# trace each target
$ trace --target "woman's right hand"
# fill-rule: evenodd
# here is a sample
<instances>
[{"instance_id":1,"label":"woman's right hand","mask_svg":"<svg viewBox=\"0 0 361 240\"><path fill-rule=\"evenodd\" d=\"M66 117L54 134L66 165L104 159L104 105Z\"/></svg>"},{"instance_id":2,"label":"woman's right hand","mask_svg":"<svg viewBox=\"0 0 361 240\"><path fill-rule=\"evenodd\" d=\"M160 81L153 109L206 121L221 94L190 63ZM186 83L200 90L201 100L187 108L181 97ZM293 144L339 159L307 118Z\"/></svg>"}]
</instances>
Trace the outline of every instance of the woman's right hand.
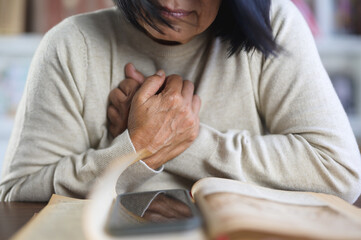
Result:
<instances>
[{"instance_id":1,"label":"woman's right hand","mask_svg":"<svg viewBox=\"0 0 361 240\"><path fill-rule=\"evenodd\" d=\"M131 140L136 150L146 149L152 153L150 157L143 160L147 165L154 169L158 168L163 164L180 154L188 148L196 138L199 132L199 112L201 104L200 98L194 94L194 86L190 81L184 80L179 75L173 75L166 77L164 71L158 71L158 73L145 79L143 84L136 93L133 98L130 109L128 123L128 129ZM165 81L165 87L158 95L157 93Z\"/></svg>"},{"instance_id":2,"label":"woman's right hand","mask_svg":"<svg viewBox=\"0 0 361 240\"><path fill-rule=\"evenodd\" d=\"M124 70L126 79L120 82L117 88L112 90L109 95L109 105L107 109L108 125L108 129L110 134L115 138L127 129L128 118L130 106L132 99L136 92L144 81L146 77L136 69L132 63L127 63Z\"/></svg>"}]
</instances>

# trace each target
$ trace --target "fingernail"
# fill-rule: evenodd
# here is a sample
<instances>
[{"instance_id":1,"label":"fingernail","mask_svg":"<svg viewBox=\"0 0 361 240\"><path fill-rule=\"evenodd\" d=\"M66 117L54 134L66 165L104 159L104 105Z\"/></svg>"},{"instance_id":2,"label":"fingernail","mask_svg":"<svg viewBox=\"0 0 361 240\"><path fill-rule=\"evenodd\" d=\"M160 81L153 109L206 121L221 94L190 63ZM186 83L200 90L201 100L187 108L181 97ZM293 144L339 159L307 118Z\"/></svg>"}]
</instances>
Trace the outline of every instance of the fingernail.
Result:
<instances>
[{"instance_id":1,"label":"fingernail","mask_svg":"<svg viewBox=\"0 0 361 240\"><path fill-rule=\"evenodd\" d=\"M131 70L135 71L133 70L135 70L135 66L131 63L130 64Z\"/></svg>"},{"instance_id":2,"label":"fingernail","mask_svg":"<svg viewBox=\"0 0 361 240\"><path fill-rule=\"evenodd\" d=\"M165 72L162 70L158 70L156 74L157 75L161 77L165 75Z\"/></svg>"}]
</instances>

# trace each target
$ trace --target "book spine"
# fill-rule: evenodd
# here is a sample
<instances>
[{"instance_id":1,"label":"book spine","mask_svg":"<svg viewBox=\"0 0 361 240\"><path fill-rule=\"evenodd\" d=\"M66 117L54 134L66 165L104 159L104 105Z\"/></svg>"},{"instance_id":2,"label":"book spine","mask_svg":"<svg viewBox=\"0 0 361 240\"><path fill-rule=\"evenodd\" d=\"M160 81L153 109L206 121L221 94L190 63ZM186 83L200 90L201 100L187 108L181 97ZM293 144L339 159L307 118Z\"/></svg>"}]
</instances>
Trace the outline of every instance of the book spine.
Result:
<instances>
[{"instance_id":1,"label":"book spine","mask_svg":"<svg viewBox=\"0 0 361 240\"><path fill-rule=\"evenodd\" d=\"M23 32L25 27L25 0L11 0L13 1L5 0L0 0L0 34L19 34Z\"/></svg>"},{"instance_id":2,"label":"book spine","mask_svg":"<svg viewBox=\"0 0 361 240\"><path fill-rule=\"evenodd\" d=\"M33 21L31 27L31 31L42 33L46 32L61 21L66 18L73 15L82 13L89 12L113 6L114 5L111 0L50 0L31 0L31 13ZM1 1L8 1L6 0L0 0Z\"/></svg>"}]
</instances>

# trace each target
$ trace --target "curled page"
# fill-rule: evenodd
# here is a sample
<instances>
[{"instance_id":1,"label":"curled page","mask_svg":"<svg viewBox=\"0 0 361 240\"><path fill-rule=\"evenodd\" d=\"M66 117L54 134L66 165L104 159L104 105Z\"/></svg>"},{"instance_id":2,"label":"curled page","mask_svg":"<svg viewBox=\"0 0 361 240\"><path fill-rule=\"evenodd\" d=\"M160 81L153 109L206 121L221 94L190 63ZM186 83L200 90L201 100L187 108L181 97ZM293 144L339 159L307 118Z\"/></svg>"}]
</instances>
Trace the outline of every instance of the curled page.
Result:
<instances>
[{"instance_id":1,"label":"curled page","mask_svg":"<svg viewBox=\"0 0 361 240\"><path fill-rule=\"evenodd\" d=\"M121 158L114 160L109 166L100 179L100 180L95 183L94 187L89 196L91 200L87 205L84 212L83 227L86 238L92 240L121 239L121 238L109 235L106 231L106 226L105 226L112 204L116 197L116 193L115 189L117 180L124 170L128 167L142 158L146 158L150 153L145 150L138 153L131 154ZM123 189L119 189L120 193Z\"/></svg>"},{"instance_id":2,"label":"curled page","mask_svg":"<svg viewBox=\"0 0 361 240\"><path fill-rule=\"evenodd\" d=\"M119 236L111 235L106 229L106 225L113 203L117 197L116 188L116 184L119 177L123 172L127 168L134 163L141 159L145 159L146 157L150 156L150 152L144 150L137 153L133 154L114 160L95 184L93 189L89 195L90 201L85 207L83 218L83 229L86 239L95 240L129 239L133 239L166 240L172 239L176 240L187 239L201 240L206 239L202 228L189 231L179 232L174 232L158 234L127 236ZM120 190L118 185L117 190L118 194L125 193L125 186Z\"/></svg>"}]
</instances>

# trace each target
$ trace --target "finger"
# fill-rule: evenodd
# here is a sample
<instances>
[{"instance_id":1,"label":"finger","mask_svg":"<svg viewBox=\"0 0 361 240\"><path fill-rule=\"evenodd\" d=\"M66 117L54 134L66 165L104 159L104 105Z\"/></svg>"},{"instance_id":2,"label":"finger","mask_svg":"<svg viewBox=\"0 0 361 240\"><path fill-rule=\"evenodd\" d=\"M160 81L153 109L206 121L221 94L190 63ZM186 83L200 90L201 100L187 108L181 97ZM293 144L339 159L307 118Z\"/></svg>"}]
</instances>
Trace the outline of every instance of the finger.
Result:
<instances>
[{"instance_id":1,"label":"finger","mask_svg":"<svg viewBox=\"0 0 361 240\"><path fill-rule=\"evenodd\" d=\"M130 103L135 93L140 86L138 82L133 79L124 79L119 85L117 89L112 90L110 94L109 95L109 100L111 104L115 106L118 110L123 107L124 109L124 103L127 107Z\"/></svg>"},{"instance_id":2,"label":"finger","mask_svg":"<svg viewBox=\"0 0 361 240\"><path fill-rule=\"evenodd\" d=\"M143 74L136 69L132 63L127 63L125 67L125 74L126 78L131 78L135 80L139 83L142 84L144 82L145 78Z\"/></svg>"},{"instance_id":3,"label":"finger","mask_svg":"<svg viewBox=\"0 0 361 240\"><path fill-rule=\"evenodd\" d=\"M167 79L164 90L163 89L162 93L173 93L175 92L180 93L182 92L183 84L183 80L181 76L177 75L171 75L167 77Z\"/></svg>"},{"instance_id":4,"label":"finger","mask_svg":"<svg viewBox=\"0 0 361 240\"><path fill-rule=\"evenodd\" d=\"M172 197L168 197L169 201L168 199L167 205L174 210L177 214L178 215L182 217L190 217L192 214L189 206L181 201L177 199Z\"/></svg>"},{"instance_id":5,"label":"finger","mask_svg":"<svg viewBox=\"0 0 361 240\"><path fill-rule=\"evenodd\" d=\"M155 213L155 212L160 214L161 215L165 217L172 217L172 216L169 211L169 205L168 207L160 196L163 194L159 195L152 201L152 202L147 209L147 211Z\"/></svg>"},{"instance_id":6,"label":"finger","mask_svg":"<svg viewBox=\"0 0 361 240\"><path fill-rule=\"evenodd\" d=\"M110 104L114 106L119 110L124 104L128 102L128 96L125 95L123 91L122 91L118 88L115 89L110 92L109 97Z\"/></svg>"},{"instance_id":7,"label":"finger","mask_svg":"<svg viewBox=\"0 0 361 240\"><path fill-rule=\"evenodd\" d=\"M160 94L164 89L166 84L166 81L165 81L157 92L156 94Z\"/></svg>"},{"instance_id":8,"label":"finger","mask_svg":"<svg viewBox=\"0 0 361 240\"><path fill-rule=\"evenodd\" d=\"M175 207L172 205L176 203L176 201L169 197L163 194L161 194L156 197L156 198L150 205L147 210L148 211L149 209L149 211L158 213L165 217L170 218L181 218L184 216L178 211L177 207Z\"/></svg>"},{"instance_id":9,"label":"finger","mask_svg":"<svg viewBox=\"0 0 361 240\"><path fill-rule=\"evenodd\" d=\"M191 103L193 98L194 88L194 87L193 83L188 80L187 80L183 81L182 95L187 102Z\"/></svg>"},{"instance_id":10,"label":"finger","mask_svg":"<svg viewBox=\"0 0 361 240\"><path fill-rule=\"evenodd\" d=\"M164 216L161 214L157 212L148 211L148 210L144 213L143 218L151 222L160 222L158 223L164 222L168 222L166 221L170 218Z\"/></svg>"},{"instance_id":11,"label":"finger","mask_svg":"<svg viewBox=\"0 0 361 240\"><path fill-rule=\"evenodd\" d=\"M159 70L156 74L146 78L144 82L135 95L134 98L139 99L141 103L142 103L146 102L149 98L155 95L165 81L165 73L163 70Z\"/></svg>"},{"instance_id":12,"label":"finger","mask_svg":"<svg viewBox=\"0 0 361 240\"><path fill-rule=\"evenodd\" d=\"M120 131L119 129L121 129L115 125L112 124L108 126L109 130L109 132L113 138L117 137L119 135Z\"/></svg>"},{"instance_id":13,"label":"finger","mask_svg":"<svg viewBox=\"0 0 361 240\"><path fill-rule=\"evenodd\" d=\"M178 203L175 204L177 205L170 206L173 208L177 215L177 218L184 218L191 217L192 215L191 209L187 205L183 204L182 204L178 202Z\"/></svg>"},{"instance_id":14,"label":"finger","mask_svg":"<svg viewBox=\"0 0 361 240\"><path fill-rule=\"evenodd\" d=\"M201 106L201 100L199 96L197 95L193 95L192 103L192 107L193 113L198 114L200 110Z\"/></svg>"},{"instance_id":15,"label":"finger","mask_svg":"<svg viewBox=\"0 0 361 240\"><path fill-rule=\"evenodd\" d=\"M127 96L129 100L134 96L135 92L139 89L140 85L140 83L133 79L129 78L124 80L119 84L118 88L123 92L125 96Z\"/></svg>"},{"instance_id":16,"label":"finger","mask_svg":"<svg viewBox=\"0 0 361 240\"><path fill-rule=\"evenodd\" d=\"M118 122L119 117L119 113L117 109L116 110L115 106L111 105L108 107L107 114L108 118L111 123L116 125L119 121Z\"/></svg>"},{"instance_id":17,"label":"finger","mask_svg":"<svg viewBox=\"0 0 361 240\"><path fill-rule=\"evenodd\" d=\"M117 109L112 105L110 105L107 110L107 116L111 127L112 126L114 125L116 129L123 129L125 130L127 122L128 116L128 114L119 114L118 109Z\"/></svg>"}]
</instances>

